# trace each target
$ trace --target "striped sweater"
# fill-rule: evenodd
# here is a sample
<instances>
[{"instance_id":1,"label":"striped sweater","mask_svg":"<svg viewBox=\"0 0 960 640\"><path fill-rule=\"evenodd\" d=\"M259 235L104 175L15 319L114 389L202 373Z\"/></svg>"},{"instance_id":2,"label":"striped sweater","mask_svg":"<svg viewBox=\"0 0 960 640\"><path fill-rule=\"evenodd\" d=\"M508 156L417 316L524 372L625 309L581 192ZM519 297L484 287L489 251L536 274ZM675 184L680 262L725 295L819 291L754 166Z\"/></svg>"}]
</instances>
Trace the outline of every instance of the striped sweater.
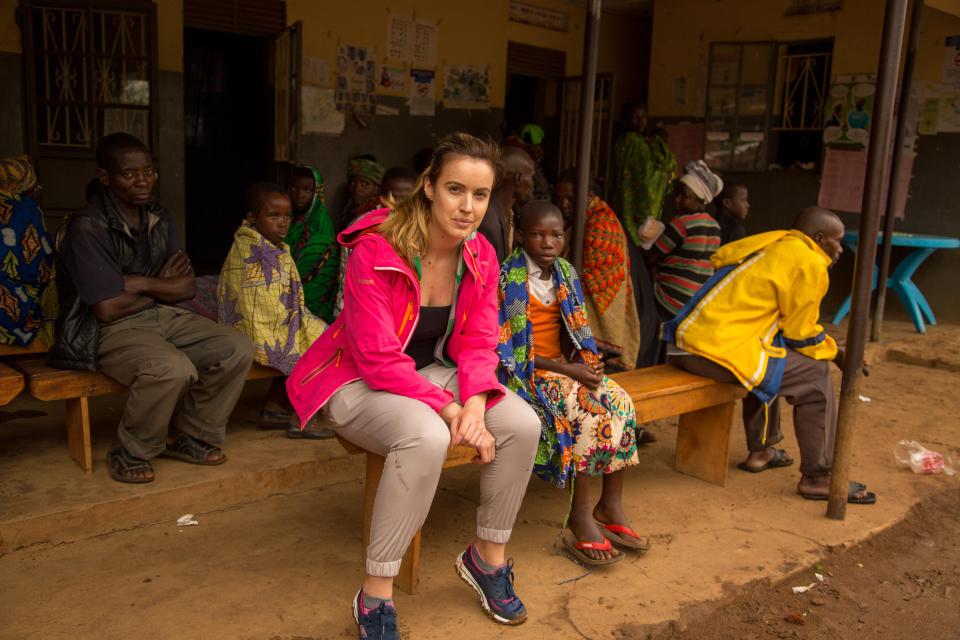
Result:
<instances>
[{"instance_id":1,"label":"striped sweater","mask_svg":"<svg viewBox=\"0 0 960 640\"><path fill-rule=\"evenodd\" d=\"M658 258L655 288L655 296L661 315L673 317L714 273L710 258L720 246L721 233L719 224L708 212L676 215L669 223L650 251Z\"/></svg>"}]
</instances>

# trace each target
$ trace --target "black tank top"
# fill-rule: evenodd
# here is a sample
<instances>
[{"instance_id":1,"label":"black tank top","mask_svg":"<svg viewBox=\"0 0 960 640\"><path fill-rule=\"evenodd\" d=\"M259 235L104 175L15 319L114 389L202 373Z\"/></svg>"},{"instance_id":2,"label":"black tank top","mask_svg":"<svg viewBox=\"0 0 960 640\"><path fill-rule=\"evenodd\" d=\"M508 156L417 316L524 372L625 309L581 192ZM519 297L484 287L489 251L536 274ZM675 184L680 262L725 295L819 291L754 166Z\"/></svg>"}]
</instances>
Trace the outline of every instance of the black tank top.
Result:
<instances>
[{"instance_id":1,"label":"black tank top","mask_svg":"<svg viewBox=\"0 0 960 640\"><path fill-rule=\"evenodd\" d=\"M421 307L419 321L404 352L413 359L417 370L421 369L435 362L434 354L438 340L445 335L451 309L451 305L440 307Z\"/></svg>"}]
</instances>

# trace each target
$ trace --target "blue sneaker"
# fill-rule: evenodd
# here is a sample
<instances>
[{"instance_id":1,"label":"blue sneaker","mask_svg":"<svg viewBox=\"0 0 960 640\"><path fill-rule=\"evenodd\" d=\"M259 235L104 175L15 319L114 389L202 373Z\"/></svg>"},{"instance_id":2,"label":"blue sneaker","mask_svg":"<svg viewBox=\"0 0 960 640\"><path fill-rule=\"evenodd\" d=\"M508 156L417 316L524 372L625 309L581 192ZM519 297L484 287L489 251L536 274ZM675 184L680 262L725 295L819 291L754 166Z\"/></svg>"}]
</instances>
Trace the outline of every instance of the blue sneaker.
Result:
<instances>
[{"instance_id":1,"label":"blue sneaker","mask_svg":"<svg viewBox=\"0 0 960 640\"><path fill-rule=\"evenodd\" d=\"M358 640L401 640L397 629L397 618L395 608L382 602L377 608L364 613L362 605L362 589L356 593L352 603L354 618L358 626Z\"/></svg>"},{"instance_id":2,"label":"blue sneaker","mask_svg":"<svg viewBox=\"0 0 960 640\"><path fill-rule=\"evenodd\" d=\"M458 556L455 565L459 576L479 594L483 609L495 622L508 625L519 625L526 621L527 615L524 605L514 592L513 560L493 573L486 573L476 564L474 547L472 544Z\"/></svg>"}]
</instances>

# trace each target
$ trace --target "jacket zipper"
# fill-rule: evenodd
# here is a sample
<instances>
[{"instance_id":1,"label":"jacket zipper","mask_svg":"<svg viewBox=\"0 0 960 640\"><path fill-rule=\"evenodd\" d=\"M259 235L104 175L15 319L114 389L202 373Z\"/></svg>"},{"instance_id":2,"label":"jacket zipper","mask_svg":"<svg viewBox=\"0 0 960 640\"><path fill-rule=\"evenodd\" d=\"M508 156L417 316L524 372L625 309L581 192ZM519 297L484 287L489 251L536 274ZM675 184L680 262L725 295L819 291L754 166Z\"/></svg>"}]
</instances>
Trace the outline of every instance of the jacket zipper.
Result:
<instances>
[{"instance_id":1,"label":"jacket zipper","mask_svg":"<svg viewBox=\"0 0 960 640\"><path fill-rule=\"evenodd\" d=\"M300 384L301 386L305 385L318 375L328 368L332 363L336 369L340 365L343 348L336 350L338 351L321 364L316 367L300 380Z\"/></svg>"},{"instance_id":2,"label":"jacket zipper","mask_svg":"<svg viewBox=\"0 0 960 640\"><path fill-rule=\"evenodd\" d=\"M419 321L419 304L415 308L412 302L408 302L407 309L401 322L401 326L398 332L398 338L402 333L408 318L412 317L413 321L410 330L402 347L401 351L405 351L408 345ZM386 270L395 271L405 276L413 285L414 292L418 302L420 295L418 284L411 278L409 273L396 267L385 266L383 267L374 267L374 270Z\"/></svg>"}]
</instances>

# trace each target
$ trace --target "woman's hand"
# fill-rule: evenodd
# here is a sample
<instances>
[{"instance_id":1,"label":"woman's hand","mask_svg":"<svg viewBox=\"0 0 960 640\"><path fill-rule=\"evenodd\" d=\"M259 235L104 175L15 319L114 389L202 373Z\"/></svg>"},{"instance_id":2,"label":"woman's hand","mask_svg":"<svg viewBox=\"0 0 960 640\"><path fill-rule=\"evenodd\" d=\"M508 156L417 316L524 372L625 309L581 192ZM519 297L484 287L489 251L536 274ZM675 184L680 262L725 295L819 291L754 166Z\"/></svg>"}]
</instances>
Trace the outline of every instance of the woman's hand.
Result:
<instances>
[{"instance_id":1,"label":"woman's hand","mask_svg":"<svg viewBox=\"0 0 960 640\"><path fill-rule=\"evenodd\" d=\"M467 401L459 412L450 423L451 445L463 444L476 448L478 455L473 461L483 464L491 462L495 456L495 437L486 429L484 420L485 412L485 397L475 396Z\"/></svg>"},{"instance_id":2,"label":"woman's hand","mask_svg":"<svg viewBox=\"0 0 960 640\"><path fill-rule=\"evenodd\" d=\"M602 381L602 368L598 369L581 362L576 363L569 363L565 368L564 374L582 384L592 391L596 391L599 387Z\"/></svg>"}]
</instances>

